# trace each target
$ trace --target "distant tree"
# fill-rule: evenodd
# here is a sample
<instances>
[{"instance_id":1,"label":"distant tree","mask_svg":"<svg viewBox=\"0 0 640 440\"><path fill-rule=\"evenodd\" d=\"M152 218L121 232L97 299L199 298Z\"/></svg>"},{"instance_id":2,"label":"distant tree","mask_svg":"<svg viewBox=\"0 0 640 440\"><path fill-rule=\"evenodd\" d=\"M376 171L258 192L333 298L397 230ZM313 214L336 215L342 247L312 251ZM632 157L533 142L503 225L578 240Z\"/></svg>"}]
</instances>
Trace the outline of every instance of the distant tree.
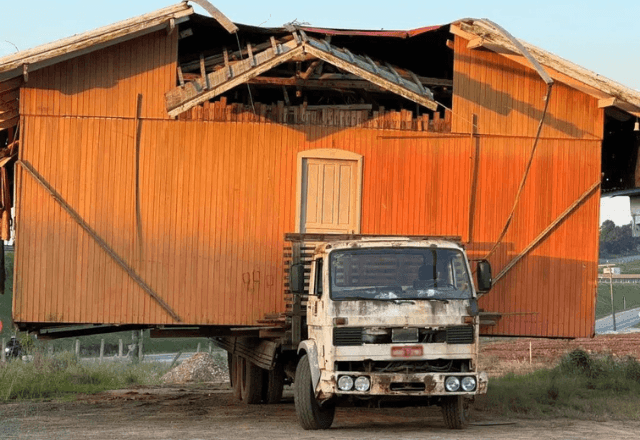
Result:
<instances>
[{"instance_id":1,"label":"distant tree","mask_svg":"<svg viewBox=\"0 0 640 440\"><path fill-rule=\"evenodd\" d=\"M640 245L640 238L636 238L632 237L631 226L630 224L619 227L611 220L606 220L600 227L600 252L601 256L629 255L637 253L638 246Z\"/></svg>"}]
</instances>

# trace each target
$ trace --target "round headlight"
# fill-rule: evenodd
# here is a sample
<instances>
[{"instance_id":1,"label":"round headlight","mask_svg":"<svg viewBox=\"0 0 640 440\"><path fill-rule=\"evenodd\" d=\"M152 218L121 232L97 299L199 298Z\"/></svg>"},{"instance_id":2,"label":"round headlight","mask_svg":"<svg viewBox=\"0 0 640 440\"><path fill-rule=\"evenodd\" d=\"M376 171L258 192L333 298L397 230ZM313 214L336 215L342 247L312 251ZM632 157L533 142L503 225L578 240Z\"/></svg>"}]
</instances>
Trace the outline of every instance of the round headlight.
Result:
<instances>
[{"instance_id":1,"label":"round headlight","mask_svg":"<svg viewBox=\"0 0 640 440\"><path fill-rule=\"evenodd\" d=\"M454 376L449 376L445 381L445 389L450 392L454 392L457 391L460 387L460 382L458 378Z\"/></svg>"},{"instance_id":2,"label":"round headlight","mask_svg":"<svg viewBox=\"0 0 640 440\"><path fill-rule=\"evenodd\" d=\"M355 381L355 388L357 391L364 392L369 390L370 388L370 379L366 376L359 376Z\"/></svg>"},{"instance_id":3,"label":"round headlight","mask_svg":"<svg viewBox=\"0 0 640 440\"><path fill-rule=\"evenodd\" d=\"M338 381L338 388L343 391L348 391L352 389L354 384L352 377L348 376L344 375L346 376L341 376Z\"/></svg>"},{"instance_id":4,"label":"round headlight","mask_svg":"<svg viewBox=\"0 0 640 440\"><path fill-rule=\"evenodd\" d=\"M473 391L476 387L476 381L474 377L464 377L461 382L461 386L463 391L468 392Z\"/></svg>"}]
</instances>

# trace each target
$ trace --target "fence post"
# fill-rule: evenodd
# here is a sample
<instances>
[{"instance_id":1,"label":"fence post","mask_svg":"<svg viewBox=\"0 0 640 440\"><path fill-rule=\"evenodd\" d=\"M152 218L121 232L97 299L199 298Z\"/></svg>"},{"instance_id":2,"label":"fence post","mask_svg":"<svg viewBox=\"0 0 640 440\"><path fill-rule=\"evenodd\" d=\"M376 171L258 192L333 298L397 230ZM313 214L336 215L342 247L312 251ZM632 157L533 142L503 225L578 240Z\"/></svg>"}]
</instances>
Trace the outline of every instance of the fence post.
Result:
<instances>
[{"instance_id":1,"label":"fence post","mask_svg":"<svg viewBox=\"0 0 640 440\"><path fill-rule=\"evenodd\" d=\"M139 344L138 347L138 357L140 362L142 362L144 358L143 350L144 330L140 330Z\"/></svg>"},{"instance_id":2,"label":"fence post","mask_svg":"<svg viewBox=\"0 0 640 440\"><path fill-rule=\"evenodd\" d=\"M121 339L119 339L118 352L118 357L121 358L123 357L123 340Z\"/></svg>"},{"instance_id":3,"label":"fence post","mask_svg":"<svg viewBox=\"0 0 640 440\"><path fill-rule=\"evenodd\" d=\"M6 339L4 338L2 338L2 349L1 358L2 362L6 362L5 347L6 349Z\"/></svg>"},{"instance_id":4,"label":"fence post","mask_svg":"<svg viewBox=\"0 0 640 440\"><path fill-rule=\"evenodd\" d=\"M99 362L101 364L103 360L104 354L104 339L101 339L100 349L100 353Z\"/></svg>"},{"instance_id":5,"label":"fence post","mask_svg":"<svg viewBox=\"0 0 640 440\"><path fill-rule=\"evenodd\" d=\"M197 344L197 348L196 352L199 353L201 349L201 343L199 343Z\"/></svg>"},{"instance_id":6,"label":"fence post","mask_svg":"<svg viewBox=\"0 0 640 440\"><path fill-rule=\"evenodd\" d=\"M132 362L134 363L138 363L139 361L138 340L138 331L134 330L132 332Z\"/></svg>"},{"instance_id":7,"label":"fence post","mask_svg":"<svg viewBox=\"0 0 640 440\"><path fill-rule=\"evenodd\" d=\"M77 339L75 341L75 355L76 359L80 360L80 341L81 340Z\"/></svg>"},{"instance_id":8,"label":"fence post","mask_svg":"<svg viewBox=\"0 0 640 440\"><path fill-rule=\"evenodd\" d=\"M209 342L208 350L210 355L212 354L212 342Z\"/></svg>"}]
</instances>

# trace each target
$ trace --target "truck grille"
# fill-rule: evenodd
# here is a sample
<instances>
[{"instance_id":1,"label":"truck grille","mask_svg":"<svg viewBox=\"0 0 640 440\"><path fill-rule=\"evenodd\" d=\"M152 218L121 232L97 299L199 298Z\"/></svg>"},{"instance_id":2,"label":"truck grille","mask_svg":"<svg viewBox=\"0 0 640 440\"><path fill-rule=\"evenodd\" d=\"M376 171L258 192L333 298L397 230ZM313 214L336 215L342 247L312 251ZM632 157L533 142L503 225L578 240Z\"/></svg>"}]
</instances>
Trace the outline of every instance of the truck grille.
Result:
<instances>
[{"instance_id":1,"label":"truck grille","mask_svg":"<svg viewBox=\"0 0 640 440\"><path fill-rule=\"evenodd\" d=\"M474 330L472 326L458 326L456 327L450 327L446 329L446 344L472 344L474 341Z\"/></svg>"},{"instance_id":2,"label":"truck grille","mask_svg":"<svg viewBox=\"0 0 640 440\"><path fill-rule=\"evenodd\" d=\"M333 332L333 342L334 346L358 346L363 344L362 339L363 327L334 327Z\"/></svg>"}]
</instances>

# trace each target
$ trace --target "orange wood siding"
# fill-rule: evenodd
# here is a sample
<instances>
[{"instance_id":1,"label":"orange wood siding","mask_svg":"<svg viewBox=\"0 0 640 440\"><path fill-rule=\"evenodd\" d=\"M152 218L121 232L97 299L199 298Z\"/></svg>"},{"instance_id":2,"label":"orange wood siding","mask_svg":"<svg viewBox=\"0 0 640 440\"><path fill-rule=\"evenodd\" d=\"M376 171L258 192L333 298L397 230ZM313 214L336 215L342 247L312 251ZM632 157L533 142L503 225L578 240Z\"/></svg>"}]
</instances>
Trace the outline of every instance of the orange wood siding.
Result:
<instances>
[{"instance_id":1,"label":"orange wood siding","mask_svg":"<svg viewBox=\"0 0 640 440\"><path fill-rule=\"evenodd\" d=\"M159 118L168 119L164 99L164 92L174 88L176 84L177 32L167 35L166 31L160 31L41 69L29 74L29 81L22 87L20 115L127 117L136 117L137 95L143 94L142 116L148 118Z\"/></svg>"},{"instance_id":2,"label":"orange wood siding","mask_svg":"<svg viewBox=\"0 0 640 440\"><path fill-rule=\"evenodd\" d=\"M490 327L482 331L494 334L574 337L591 335L595 318L596 279L598 247L599 190L595 192L562 223L552 233L511 269L480 302L481 308L506 314L496 327ZM527 181L509 230L497 252L490 259L494 274L498 273L600 178L600 143L596 141L542 140L539 146ZM531 139L490 138L481 140L476 207L474 218L472 243L469 247L471 258L482 258L488 253L502 231L513 205L531 146Z\"/></svg>"},{"instance_id":3,"label":"orange wood siding","mask_svg":"<svg viewBox=\"0 0 640 440\"><path fill-rule=\"evenodd\" d=\"M355 128L336 130L329 127L289 126L267 123L231 123L145 120L142 124L141 171L142 250L139 254L135 217L134 139L135 121L114 119L26 117L22 160L30 162L63 197L142 277L188 323L211 324L252 324L266 314L284 311L282 254L284 234L295 230L296 156L300 150L320 148L339 148L365 155L361 232L387 234L456 234L466 230L470 166L470 139L432 135L422 139L399 140L404 133L388 129L381 138L379 130ZM19 321L171 323L169 316L135 285L26 172L21 170L16 289L14 319Z\"/></svg>"},{"instance_id":4,"label":"orange wood siding","mask_svg":"<svg viewBox=\"0 0 640 440\"><path fill-rule=\"evenodd\" d=\"M478 49L470 50L466 48L468 41L456 35L454 54L454 84L452 132L470 132L472 114L477 114L477 132L483 134L506 135L531 137L535 136L545 103L546 85L535 71L489 50ZM598 107L598 99L578 91L560 82L555 81L541 137L558 138L603 139L604 110Z\"/></svg>"},{"instance_id":5,"label":"orange wood siding","mask_svg":"<svg viewBox=\"0 0 640 440\"><path fill-rule=\"evenodd\" d=\"M329 127L291 126L270 123L175 121L143 120L141 143L141 189L142 241L136 237L134 120L26 117L24 155L89 224L123 256L187 324L253 324L267 313L284 312L282 254L284 233L295 230L296 155L302 149L339 148L364 155L362 234L437 234L469 236L468 213L472 156L469 136L428 135L418 138L407 137L407 132L354 128L336 130ZM168 315L119 269L25 172L20 172L15 321L93 322L162 324L172 322ZM586 336L592 332L596 265L598 198L597 192L546 240L512 270L481 303L488 310L510 313L492 332L499 334ZM599 177L599 144L592 141L553 141L542 142L512 228L492 262L496 273ZM474 219L472 255L483 256L503 227L523 170L529 142L499 139L481 139L478 192Z\"/></svg>"},{"instance_id":6,"label":"orange wood siding","mask_svg":"<svg viewBox=\"0 0 640 440\"><path fill-rule=\"evenodd\" d=\"M468 241L472 257L484 257L498 237L509 215L530 151L542 107L543 85L528 70L488 52L468 51L457 36L452 129L456 134L403 130L400 117L395 124L357 123L350 127L286 124L239 115L228 121L167 120L161 93L175 84L175 38L161 32L105 50L106 59L130 60L107 72L109 62L92 54L69 63L77 82L63 75L62 64L33 74L22 94L23 118L20 158L33 166L113 249L173 308L185 324L252 325L266 314L284 312L283 235L296 230L297 153L312 149L341 149L363 155L361 230L363 234L458 235ZM21 322L110 323L166 324L174 321L93 241L25 171L18 166L16 268L14 279L14 321ZM599 195L597 191L510 271L480 303L484 309L506 314L496 327L485 329L491 334L582 337L593 334L597 268ZM545 129L509 233L491 260L495 275L599 178L603 112L593 99L558 83L550 107L551 125ZM141 234L136 227L136 96L143 93L140 147L140 202ZM474 113L478 116L479 136L471 139L469 121ZM158 44L158 56L149 62L144 47ZM474 211L469 213L475 164L477 164Z\"/></svg>"},{"instance_id":7,"label":"orange wood siding","mask_svg":"<svg viewBox=\"0 0 640 440\"><path fill-rule=\"evenodd\" d=\"M471 254L480 259L490 250L500 234L510 213L534 140L545 102L546 86L534 70L487 50L470 50L466 48L468 41L456 36L455 41L452 133L469 133L476 114L479 158L477 196L475 205ZM566 221L510 271L481 302L481 308L505 314L497 326L482 330L494 334L556 336L588 336L593 333L598 247L599 191L595 191ZM517 255L592 185L600 180L601 141L603 136L604 110L598 108L597 99L556 81L553 89L539 144L530 173L512 223L503 244L491 258L495 275Z\"/></svg>"}]
</instances>

